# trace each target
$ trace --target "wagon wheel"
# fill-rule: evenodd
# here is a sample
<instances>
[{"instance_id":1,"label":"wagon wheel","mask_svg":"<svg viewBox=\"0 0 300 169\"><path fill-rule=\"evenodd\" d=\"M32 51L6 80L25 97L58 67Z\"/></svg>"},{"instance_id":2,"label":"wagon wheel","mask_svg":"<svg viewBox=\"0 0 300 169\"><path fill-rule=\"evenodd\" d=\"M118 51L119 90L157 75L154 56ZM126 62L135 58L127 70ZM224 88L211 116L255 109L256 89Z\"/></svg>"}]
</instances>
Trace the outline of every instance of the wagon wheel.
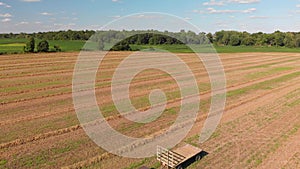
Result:
<instances>
[{"instance_id":1,"label":"wagon wheel","mask_svg":"<svg viewBox=\"0 0 300 169\"><path fill-rule=\"evenodd\" d=\"M201 160L202 158L202 156L201 155L197 155L195 159L197 161Z\"/></svg>"},{"instance_id":2,"label":"wagon wheel","mask_svg":"<svg viewBox=\"0 0 300 169\"><path fill-rule=\"evenodd\" d=\"M177 169L182 169L184 168L180 165L175 168Z\"/></svg>"}]
</instances>

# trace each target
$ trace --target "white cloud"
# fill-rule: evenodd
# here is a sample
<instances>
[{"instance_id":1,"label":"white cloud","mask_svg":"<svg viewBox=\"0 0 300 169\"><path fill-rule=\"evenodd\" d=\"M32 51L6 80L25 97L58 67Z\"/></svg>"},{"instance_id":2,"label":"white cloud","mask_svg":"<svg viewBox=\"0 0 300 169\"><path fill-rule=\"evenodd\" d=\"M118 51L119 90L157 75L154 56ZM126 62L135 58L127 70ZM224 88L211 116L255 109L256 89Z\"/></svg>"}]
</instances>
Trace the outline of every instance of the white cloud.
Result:
<instances>
[{"instance_id":1,"label":"white cloud","mask_svg":"<svg viewBox=\"0 0 300 169\"><path fill-rule=\"evenodd\" d=\"M52 29L57 30L62 30L75 29L76 24L74 23L65 24L59 23L54 23L53 26L51 26Z\"/></svg>"},{"instance_id":2,"label":"white cloud","mask_svg":"<svg viewBox=\"0 0 300 169\"><path fill-rule=\"evenodd\" d=\"M188 21L193 19L190 19L192 18L187 17L183 18Z\"/></svg>"},{"instance_id":3,"label":"white cloud","mask_svg":"<svg viewBox=\"0 0 300 169\"><path fill-rule=\"evenodd\" d=\"M252 8L244 10L217 10L213 8L207 8L207 11L203 12L204 11L195 12L197 13L201 13L216 14L220 14L235 13L251 13L257 10L255 9L257 8Z\"/></svg>"},{"instance_id":4,"label":"white cloud","mask_svg":"<svg viewBox=\"0 0 300 169\"><path fill-rule=\"evenodd\" d=\"M112 0L112 2L119 2L121 0Z\"/></svg>"},{"instance_id":5,"label":"white cloud","mask_svg":"<svg viewBox=\"0 0 300 169\"><path fill-rule=\"evenodd\" d=\"M6 14L0 14L0 17L7 18L12 17L12 15L8 13L4 13Z\"/></svg>"},{"instance_id":6,"label":"white cloud","mask_svg":"<svg viewBox=\"0 0 300 169\"><path fill-rule=\"evenodd\" d=\"M266 19L270 17L266 16L257 16L251 15L253 16L249 16L249 18L254 19Z\"/></svg>"},{"instance_id":7,"label":"white cloud","mask_svg":"<svg viewBox=\"0 0 300 169\"><path fill-rule=\"evenodd\" d=\"M5 18L0 21L2 22L10 22L12 20L9 18Z\"/></svg>"},{"instance_id":8,"label":"white cloud","mask_svg":"<svg viewBox=\"0 0 300 169\"><path fill-rule=\"evenodd\" d=\"M300 8L300 4L299 4L295 6L298 8Z\"/></svg>"},{"instance_id":9,"label":"white cloud","mask_svg":"<svg viewBox=\"0 0 300 169\"><path fill-rule=\"evenodd\" d=\"M215 25L219 27L226 28L230 27L229 26L227 22L219 21L221 22L216 22Z\"/></svg>"},{"instance_id":10,"label":"white cloud","mask_svg":"<svg viewBox=\"0 0 300 169\"><path fill-rule=\"evenodd\" d=\"M40 2L42 0L22 0L20 1L27 2Z\"/></svg>"},{"instance_id":11,"label":"white cloud","mask_svg":"<svg viewBox=\"0 0 300 169\"><path fill-rule=\"evenodd\" d=\"M63 20L69 20L71 18L69 17L65 16L60 18Z\"/></svg>"},{"instance_id":12,"label":"white cloud","mask_svg":"<svg viewBox=\"0 0 300 169\"><path fill-rule=\"evenodd\" d=\"M161 18L161 16L155 14L153 15L148 15L150 14L144 15L145 14L142 14L138 15L128 16L131 18L144 19L148 19Z\"/></svg>"},{"instance_id":13,"label":"white cloud","mask_svg":"<svg viewBox=\"0 0 300 169\"><path fill-rule=\"evenodd\" d=\"M121 17L120 15L114 15L116 16L111 16L111 18L117 19Z\"/></svg>"},{"instance_id":14,"label":"white cloud","mask_svg":"<svg viewBox=\"0 0 300 169\"><path fill-rule=\"evenodd\" d=\"M206 11L196 10L191 11L194 13L204 14L205 12Z\"/></svg>"},{"instance_id":15,"label":"white cloud","mask_svg":"<svg viewBox=\"0 0 300 169\"><path fill-rule=\"evenodd\" d=\"M207 2L204 2L203 5L206 6L223 6L224 4L224 2L223 1L219 1L211 0Z\"/></svg>"},{"instance_id":16,"label":"white cloud","mask_svg":"<svg viewBox=\"0 0 300 169\"><path fill-rule=\"evenodd\" d=\"M21 25L26 25L30 23L28 22L23 21L21 22L16 24L16 26Z\"/></svg>"},{"instance_id":17,"label":"white cloud","mask_svg":"<svg viewBox=\"0 0 300 169\"><path fill-rule=\"evenodd\" d=\"M258 3L261 1L259 0L218 0L220 1L214 0L210 0L208 1L203 3L203 6L223 6L229 3L247 4Z\"/></svg>"},{"instance_id":18,"label":"white cloud","mask_svg":"<svg viewBox=\"0 0 300 169\"><path fill-rule=\"evenodd\" d=\"M258 9L254 8L250 8L250 9L240 11L243 13L251 13L256 11Z\"/></svg>"},{"instance_id":19,"label":"white cloud","mask_svg":"<svg viewBox=\"0 0 300 169\"><path fill-rule=\"evenodd\" d=\"M44 12L40 13L40 14L45 16L49 16L54 15L52 13Z\"/></svg>"},{"instance_id":20,"label":"white cloud","mask_svg":"<svg viewBox=\"0 0 300 169\"><path fill-rule=\"evenodd\" d=\"M7 8L10 8L11 6L3 2L0 2L0 6L3 6Z\"/></svg>"},{"instance_id":21,"label":"white cloud","mask_svg":"<svg viewBox=\"0 0 300 169\"><path fill-rule=\"evenodd\" d=\"M261 1L259 0L229 0L228 2L235 3L244 4L248 4L257 3Z\"/></svg>"},{"instance_id":22,"label":"white cloud","mask_svg":"<svg viewBox=\"0 0 300 169\"><path fill-rule=\"evenodd\" d=\"M54 23L54 26L63 26L63 24L59 23Z\"/></svg>"}]
</instances>

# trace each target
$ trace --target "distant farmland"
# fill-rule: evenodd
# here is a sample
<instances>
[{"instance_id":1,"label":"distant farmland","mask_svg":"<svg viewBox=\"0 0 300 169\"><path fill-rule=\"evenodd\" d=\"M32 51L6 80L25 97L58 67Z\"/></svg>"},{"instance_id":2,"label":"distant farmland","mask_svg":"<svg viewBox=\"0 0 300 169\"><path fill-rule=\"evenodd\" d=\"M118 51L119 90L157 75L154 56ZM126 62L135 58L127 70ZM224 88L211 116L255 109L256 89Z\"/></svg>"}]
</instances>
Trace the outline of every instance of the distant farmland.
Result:
<instances>
[{"instance_id":1,"label":"distant farmland","mask_svg":"<svg viewBox=\"0 0 300 169\"><path fill-rule=\"evenodd\" d=\"M22 53L23 51L24 46L26 45L27 39L0 39L0 53L4 54L6 53L10 54L17 53ZM77 51L80 51L84 45L85 43L85 41L79 40L74 41L68 40L49 40L50 50L54 50L54 45L59 45L63 52ZM41 40L36 39L36 44L38 44Z\"/></svg>"}]
</instances>

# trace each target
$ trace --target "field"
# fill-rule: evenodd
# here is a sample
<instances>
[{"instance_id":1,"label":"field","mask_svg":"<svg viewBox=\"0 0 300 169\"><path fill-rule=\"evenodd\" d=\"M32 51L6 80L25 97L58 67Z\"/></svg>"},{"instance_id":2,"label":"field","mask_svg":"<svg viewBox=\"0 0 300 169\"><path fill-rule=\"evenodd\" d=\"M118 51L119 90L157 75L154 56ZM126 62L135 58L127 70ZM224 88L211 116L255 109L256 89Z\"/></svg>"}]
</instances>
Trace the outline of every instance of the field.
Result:
<instances>
[{"instance_id":1,"label":"field","mask_svg":"<svg viewBox=\"0 0 300 169\"><path fill-rule=\"evenodd\" d=\"M26 45L27 39L0 39L0 53L5 54L5 53L10 54L15 53L15 54L19 53L23 53L23 47ZM83 46L85 43L85 41L80 41L62 40L50 40L49 43L50 47L50 51L54 51L54 45L59 45L63 52L70 51L80 51ZM36 46L41 40L36 39Z\"/></svg>"},{"instance_id":2,"label":"field","mask_svg":"<svg viewBox=\"0 0 300 169\"><path fill-rule=\"evenodd\" d=\"M196 77L201 94L201 110L197 118L196 124L181 144L188 143L199 147L208 153L203 159L189 166L188 169L210 168L300 168L300 53L284 53L280 52L264 53L257 52L253 53L222 53L220 57L224 65L227 81L227 98L226 109L220 124L210 139L202 144L198 143L199 132L205 121L210 104L210 84L204 66L195 65L195 56L191 53L182 53L178 54L191 68ZM72 77L78 52L63 53L0 55L0 124L1 128L0 149L0 168L62 168L119 168L132 169L144 166L159 168L160 164L156 161L155 157L143 159L137 159L123 158L107 153L90 140L79 124L73 105L72 94ZM142 124L125 121L120 117L112 102L110 87L110 81L115 68L130 52L110 52L103 62L103 69L99 69L97 76L96 91L98 104L109 123L118 131L129 136L139 137L150 136L167 128L173 123L177 116L180 95L178 87L172 78L165 73L157 70L145 71L137 75L131 84L130 97L135 107L141 110L146 110L149 106L148 96L150 91L157 88L164 90L168 99L167 108L159 119L149 124ZM166 53L154 53L163 57Z\"/></svg>"}]
</instances>

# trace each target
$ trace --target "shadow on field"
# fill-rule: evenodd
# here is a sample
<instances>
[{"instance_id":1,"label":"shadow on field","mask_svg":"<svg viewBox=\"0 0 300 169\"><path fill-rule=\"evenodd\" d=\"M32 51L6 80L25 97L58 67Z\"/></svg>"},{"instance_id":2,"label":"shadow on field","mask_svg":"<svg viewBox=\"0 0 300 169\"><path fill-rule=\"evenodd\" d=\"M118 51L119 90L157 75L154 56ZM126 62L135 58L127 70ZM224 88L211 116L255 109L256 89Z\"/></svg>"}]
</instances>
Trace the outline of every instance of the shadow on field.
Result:
<instances>
[{"instance_id":1,"label":"shadow on field","mask_svg":"<svg viewBox=\"0 0 300 169\"><path fill-rule=\"evenodd\" d=\"M209 154L209 153L205 151L201 151L201 152L188 160L181 165L182 169L186 168L191 165L197 161L201 160L201 159Z\"/></svg>"}]
</instances>

